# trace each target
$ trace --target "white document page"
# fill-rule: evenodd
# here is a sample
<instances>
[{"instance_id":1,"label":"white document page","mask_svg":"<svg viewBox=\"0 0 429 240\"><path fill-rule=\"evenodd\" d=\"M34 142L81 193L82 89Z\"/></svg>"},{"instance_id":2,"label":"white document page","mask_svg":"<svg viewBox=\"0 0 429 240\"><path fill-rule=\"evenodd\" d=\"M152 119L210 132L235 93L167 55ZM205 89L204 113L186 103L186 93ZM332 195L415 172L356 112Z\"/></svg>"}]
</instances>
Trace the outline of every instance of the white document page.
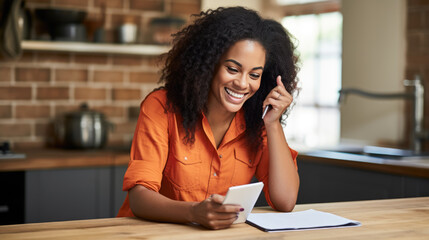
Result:
<instances>
[{"instance_id":1,"label":"white document page","mask_svg":"<svg viewBox=\"0 0 429 240\"><path fill-rule=\"evenodd\" d=\"M331 228L336 227L359 226L361 225L360 222L347 219L333 214L310 209L305 211L286 213L251 213L247 219L247 223L264 231L279 231L302 230L310 229Z\"/></svg>"}]
</instances>

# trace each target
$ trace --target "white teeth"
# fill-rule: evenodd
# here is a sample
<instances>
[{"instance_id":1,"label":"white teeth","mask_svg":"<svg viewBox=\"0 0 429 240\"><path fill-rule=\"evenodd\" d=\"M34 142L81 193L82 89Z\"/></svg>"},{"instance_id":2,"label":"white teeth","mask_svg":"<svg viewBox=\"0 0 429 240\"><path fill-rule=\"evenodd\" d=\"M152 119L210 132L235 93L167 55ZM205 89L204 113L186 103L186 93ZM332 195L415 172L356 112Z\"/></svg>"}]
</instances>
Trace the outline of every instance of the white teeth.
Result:
<instances>
[{"instance_id":1,"label":"white teeth","mask_svg":"<svg viewBox=\"0 0 429 240\"><path fill-rule=\"evenodd\" d=\"M226 92L230 95L236 98L243 98L245 94L242 94L236 93L227 88L225 88Z\"/></svg>"}]
</instances>

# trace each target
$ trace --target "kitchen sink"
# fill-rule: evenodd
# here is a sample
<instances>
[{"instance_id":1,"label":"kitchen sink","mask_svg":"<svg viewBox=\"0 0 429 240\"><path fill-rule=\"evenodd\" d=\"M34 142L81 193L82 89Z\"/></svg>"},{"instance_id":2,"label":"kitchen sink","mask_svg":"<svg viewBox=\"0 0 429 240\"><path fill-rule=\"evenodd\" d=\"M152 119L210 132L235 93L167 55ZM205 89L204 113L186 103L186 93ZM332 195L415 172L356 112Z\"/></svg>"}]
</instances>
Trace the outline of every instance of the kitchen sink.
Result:
<instances>
[{"instance_id":1,"label":"kitchen sink","mask_svg":"<svg viewBox=\"0 0 429 240\"><path fill-rule=\"evenodd\" d=\"M5 159L25 159L26 157L26 155L25 154L11 153L0 153L0 160Z\"/></svg>"},{"instance_id":2,"label":"kitchen sink","mask_svg":"<svg viewBox=\"0 0 429 240\"><path fill-rule=\"evenodd\" d=\"M7 141L0 144L0 160L7 159L25 159L26 157L26 155L25 154L15 153L10 150L10 145Z\"/></svg>"},{"instance_id":3,"label":"kitchen sink","mask_svg":"<svg viewBox=\"0 0 429 240\"><path fill-rule=\"evenodd\" d=\"M330 149L325 149L326 151L344 153L358 155L362 155L370 157L386 159L395 160L404 160L429 159L429 152L416 153L412 150L392 148L373 146L341 146Z\"/></svg>"}]
</instances>

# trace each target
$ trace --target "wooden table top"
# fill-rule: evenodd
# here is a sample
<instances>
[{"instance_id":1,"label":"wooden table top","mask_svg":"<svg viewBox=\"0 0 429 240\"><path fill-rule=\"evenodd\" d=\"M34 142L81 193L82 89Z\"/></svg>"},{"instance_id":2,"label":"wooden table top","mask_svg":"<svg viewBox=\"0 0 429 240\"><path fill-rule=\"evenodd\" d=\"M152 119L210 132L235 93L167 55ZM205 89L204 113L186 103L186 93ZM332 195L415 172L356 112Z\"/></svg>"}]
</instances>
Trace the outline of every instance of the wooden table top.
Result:
<instances>
[{"instance_id":1,"label":"wooden table top","mask_svg":"<svg viewBox=\"0 0 429 240\"><path fill-rule=\"evenodd\" d=\"M338 228L298 231L267 233L257 229L247 224L237 224L228 229L220 230L208 230L198 226L153 222L132 218L117 218L40 223L0 226L0 239L4 240L15 239L76 239L80 240L91 239L289 239L304 239L308 240L315 239L392 239L429 239L429 196L420 198L411 198L334 203L310 204L297 205L294 211L299 211L311 209L332 213L347 218L361 222L363 226L357 227ZM252 212L272 212L267 208L257 208Z\"/></svg>"}]
</instances>

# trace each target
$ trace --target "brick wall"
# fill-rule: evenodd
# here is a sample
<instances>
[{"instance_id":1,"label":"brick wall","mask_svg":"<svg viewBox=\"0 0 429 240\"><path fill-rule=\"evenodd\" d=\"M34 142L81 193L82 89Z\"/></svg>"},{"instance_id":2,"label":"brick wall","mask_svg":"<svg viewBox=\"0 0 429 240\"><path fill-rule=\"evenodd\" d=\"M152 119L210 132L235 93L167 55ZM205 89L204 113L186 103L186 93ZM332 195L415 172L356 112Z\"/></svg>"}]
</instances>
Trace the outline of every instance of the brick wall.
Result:
<instances>
[{"instance_id":1,"label":"brick wall","mask_svg":"<svg viewBox=\"0 0 429 240\"><path fill-rule=\"evenodd\" d=\"M429 130L429 0L408 0L407 3L408 7L407 18L407 55L406 78L409 79L414 79L415 74L419 74L423 81L424 86L426 87L425 92L425 100L424 123L424 129ZM424 150L429 151L429 140L427 140L424 145Z\"/></svg>"},{"instance_id":2,"label":"brick wall","mask_svg":"<svg viewBox=\"0 0 429 240\"><path fill-rule=\"evenodd\" d=\"M52 122L55 117L67 111L76 110L81 103L87 102L90 108L103 112L116 127L110 133L108 146L129 146L133 134L141 100L153 89L157 87L159 63L156 57L125 55L55 52L25 51L19 60L12 61L0 60L0 142L8 140L14 149L27 148L40 148L52 145ZM108 43L115 41L115 30L125 16L132 16L136 19L140 29L144 29L147 25L151 18L168 15L181 16L189 20L189 14L200 12L200 0L108 0L106 7L106 34ZM98 17L100 13L102 0L26 0L26 6L31 9L49 6L77 8L87 10L89 21Z\"/></svg>"}]
</instances>

